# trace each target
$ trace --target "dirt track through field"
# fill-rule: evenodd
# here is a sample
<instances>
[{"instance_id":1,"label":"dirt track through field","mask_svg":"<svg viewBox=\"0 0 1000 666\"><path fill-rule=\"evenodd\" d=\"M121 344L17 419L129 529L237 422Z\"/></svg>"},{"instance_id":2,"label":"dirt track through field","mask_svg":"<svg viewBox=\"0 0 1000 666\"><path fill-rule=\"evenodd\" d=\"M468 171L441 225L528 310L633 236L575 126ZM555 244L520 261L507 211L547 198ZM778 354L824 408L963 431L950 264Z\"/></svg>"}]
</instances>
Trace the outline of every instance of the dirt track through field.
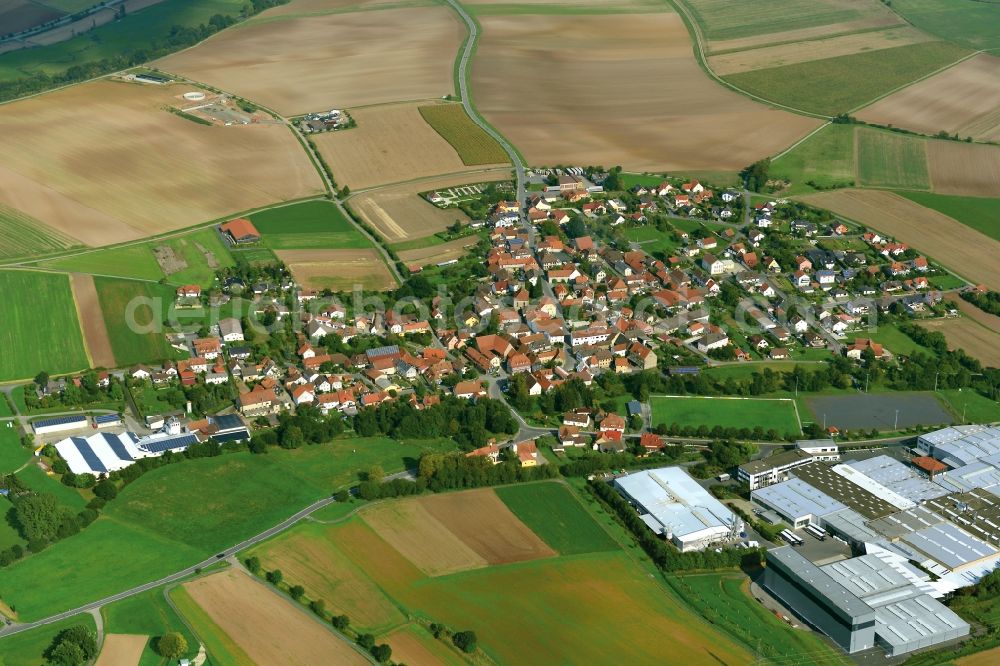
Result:
<instances>
[{"instance_id":1,"label":"dirt track through field","mask_svg":"<svg viewBox=\"0 0 1000 666\"><path fill-rule=\"evenodd\" d=\"M532 16L529 22L521 16L479 16L483 32L473 64L472 86L478 109L535 165L574 164L621 165L630 170L738 170L762 157L774 154L817 127L820 121L769 108L721 86L703 72L694 59L690 37L678 14L659 13L597 16L575 15ZM520 95L511 93L512 82L531 81L530 88Z\"/></svg>"},{"instance_id":2,"label":"dirt track through field","mask_svg":"<svg viewBox=\"0 0 1000 666\"><path fill-rule=\"evenodd\" d=\"M231 569L186 583L184 587L190 595L218 626L258 664L288 664L326 666L330 664L368 664L369 662L345 641L335 636L304 608L297 606L242 572Z\"/></svg>"},{"instance_id":3,"label":"dirt track through field","mask_svg":"<svg viewBox=\"0 0 1000 666\"><path fill-rule=\"evenodd\" d=\"M106 327L93 277L89 274L73 273L70 277L73 295L87 350L94 367L114 368L116 364L109 335Z\"/></svg>"},{"instance_id":4,"label":"dirt track through field","mask_svg":"<svg viewBox=\"0 0 1000 666\"><path fill-rule=\"evenodd\" d=\"M949 217L889 192L874 190L838 190L800 197L808 203L828 209L877 230L888 234L930 256L971 281L988 285L995 289L1000 289L1000 274L997 270L996 256L1000 256L1000 242L993 239Z\"/></svg>"},{"instance_id":5,"label":"dirt track through field","mask_svg":"<svg viewBox=\"0 0 1000 666\"><path fill-rule=\"evenodd\" d=\"M139 662L143 651L150 637L143 635L119 634L107 634L99 656L94 666L136 666Z\"/></svg>"},{"instance_id":6,"label":"dirt track through field","mask_svg":"<svg viewBox=\"0 0 1000 666\"><path fill-rule=\"evenodd\" d=\"M905 128L932 135L943 130L979 140L1000 140L1000 116L996 113L1000 106L1000 58L986 54L979 54L934 76L899 91L858 112L857 116L863 121Z\"/></svg>"},{"instance_id":7,"label":"dirt track through field","mask_svg":"<svg viewBox=\"0 0 1000 666\"><path fill-rule=\"evenodd\" d=\"M447 7L431 6L252 21L225 31L195 47L156 61L155 65L165 71L178 73L261 103L286 115L404 100L435 99L454 92L452 66L465 32L454 12Z\"/></svg>"}]
</instances>

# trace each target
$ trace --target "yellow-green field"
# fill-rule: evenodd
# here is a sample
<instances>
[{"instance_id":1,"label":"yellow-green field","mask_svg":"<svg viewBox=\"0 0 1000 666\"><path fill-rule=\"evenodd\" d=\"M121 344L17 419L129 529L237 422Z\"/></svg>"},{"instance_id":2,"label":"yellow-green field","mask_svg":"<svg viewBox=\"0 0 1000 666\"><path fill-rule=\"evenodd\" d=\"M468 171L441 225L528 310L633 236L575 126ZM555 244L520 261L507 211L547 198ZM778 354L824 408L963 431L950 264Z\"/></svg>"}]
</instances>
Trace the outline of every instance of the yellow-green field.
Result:
<instances>
[{"instance_id":1,"label":"yellow-green field","mask_svg":"<svg viewBox=\"0 0 1000 666\"><path fill-rule=\"evenodd\" d=\"M860 183L865 186L910 189L929 189L930 182L925 141L908 136L865 128L858 128L856 135L858 160L858 174Z\"/></svg>"},{"instance_id":2,"label":"yellow-green field","mask_svg":"<svg viewBox=\"0 0 1000 666\"><path fill-rule=\"evenodd\" d=\"M464 164L473 165L504 163L508 162L508 157L498 142L490 136L470 119L461 104L437 104L439 105L422 106L418 109L424 120L440 134L458 153Z\"/></svg>"}]
</instances>

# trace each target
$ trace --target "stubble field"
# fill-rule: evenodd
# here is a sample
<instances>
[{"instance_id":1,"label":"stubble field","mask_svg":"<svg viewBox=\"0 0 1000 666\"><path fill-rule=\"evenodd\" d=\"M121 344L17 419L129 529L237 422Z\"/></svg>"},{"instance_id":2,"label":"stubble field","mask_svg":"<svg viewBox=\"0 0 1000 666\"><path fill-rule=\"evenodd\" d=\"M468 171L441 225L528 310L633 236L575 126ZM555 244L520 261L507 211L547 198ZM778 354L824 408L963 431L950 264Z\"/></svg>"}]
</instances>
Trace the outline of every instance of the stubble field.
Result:
<instances>
[{"instance_id":1,"label":"stubble field","mask_svg":"<svg viewBox=\"0 0 1000 666\"><path fill-rule=\"evenodd\" d=\"M934 191L939 193L983 197L1000 197L1000 146L964 143L952 141L929 141L927 145L930 176Z\"/></svg>"},{"instance_id":2,"label":"stubble field","mask_svg":"<svg viewBox=\"0 0 1000 666\"><path fill-rule=\"evenodd\" d=\"M893 94L860 111L856 116L867 122L905 128L927 134L935 134L942 130L978 140L1000 140L1000 58L986 54L979 54L943 72Z\"/></svg>"},{"instance_id":3,"label":"stubble field","mask_svg":"<svg viewBox=\"0 0 1000 666\"><path fill-rule=\"evenodd\" d=\"M396 287L396 281L376 249L356 249L338 250L320 249L318 250L277 250L275 253L280 260L285 263L297 282L307 288L319 290L328 289L335 291L351 290L356 284L367 290L384 290Z\"/></svg>"},{"instance_id":4,"label":"stubble field","mask_svg":"<svg viewBox=\"0 0 1000 666\"><path fill-rule=\"evenodd\" d=\"M178 102L174 97L190 88L186 86L150 86L98 80L0 107L0 130L6 147L0 156L0 203L18 209L64 234L89 245L106 245L178 229L238 211L321 192L320 178L294 137L283 126L208 127L185 120L161 108Z\"/></svg>"},{"instance_id":5,"label":"stubble field","mask_svg":"<svg viewBox=\"0 0 1000 666\"><path fill-rule=\"evenodd\" d=\"M122 634L107 634L99 656L94 666L133 666L139 663L149 637L144 635Z\"/></svg>"},{"instance_id":6,"label":"stubble field","mask_svg":"<svg viewBox=\"0 0 1000 666\"><path fill-rule=\"evenodd\" d=\"M738 170L757 159L777 152L816 127L819 121L767 108L712 82L695 63L689 36L678 15L662 13L596 16L546 15L533 17L529 23L516 16L481 16L482 34L472 69L472 87L478 108L492 124L517 145L531 164L619 164L634 171L691 170ZM530 80L544 71L545 83L534 86L528 103L509 93L511 81Z\"/></svg>"},{"instance_id":7,"label":"stubble field","mask_svg":"<svg viewBox=\"0 0 1000 666\"><path fill-rule=\"evenodd\" d=\"M432 99L453 93L452 65L465 32L453 10L438 6L271 18L263 17L223 32L200 45L154 62L157 67L246 97L286 115L404 100Z\"/></svg>"},{"instance_id":8,"label":"stubble field","mask_svg":"<svg viewBox=\"0 0 1000 666\"><path fill-rule=\"evenodd\" d=\"M455 176L425 179L418 182L396 185L357 195L351 197L348 204L352 210L391 244L429 236L445 229L457 221L466 222L469 218L458 208L441 209L422 198L418 193L471 183L492 182L510 178L510 170L503 169Z\"/></svg>"},{"instance_id":9,"label":"stubble field","mask_svg":"<svg viewBox=\"0 0 1000 666\"><path fill-rule=\"evenodd\" d=\"M316 135L312 138L319 150L331 167L338 182L355 190L436 175L461 172L469 169L457 152L441 135L424 120L416 104L393 104L352 110L352 115L359 125L353 129Z\"/></svg>"},{"instance_id":10,"label":"stubble field","mask_svg":"<svg viewBox=\"0 0 1000 666\"><path fill-rule=\"evenodd\" d=\"M370 663L345 640L337 637L306 610L292 603L240 571L228 570L184 584L184 588L190 596L222 631L238 645L255 663L272 664L365 664Z\"/></svg>"},{"instance_id":11,"label":"stubble field","mask_svg":"<svg viewBox=\"0 0 1000 666\"><path fill-rule=\"evenodd\" d=\"M1000 367L1000 331L988 327L969 316L924 321L920 324L929 330L940 332L945 335L949 349L962 349L971 356L978 359L985 365L989 367Z\"/></svg>"},{"instance_id":12,"label":"stubble field","mask_svg":"<svg viewBox=\"0 0 1000 666\"><path fill-rule=\"evenodd\" d=\"M996 269L996 258L1000 249L999 242L951 218L892 193L881 191L847 189L809 195L801 198L808 203L828 209L871 228L888 234L926 254L974 282L986 284L1000 290L1000 276Z\"/></svg>"}]
</instances>

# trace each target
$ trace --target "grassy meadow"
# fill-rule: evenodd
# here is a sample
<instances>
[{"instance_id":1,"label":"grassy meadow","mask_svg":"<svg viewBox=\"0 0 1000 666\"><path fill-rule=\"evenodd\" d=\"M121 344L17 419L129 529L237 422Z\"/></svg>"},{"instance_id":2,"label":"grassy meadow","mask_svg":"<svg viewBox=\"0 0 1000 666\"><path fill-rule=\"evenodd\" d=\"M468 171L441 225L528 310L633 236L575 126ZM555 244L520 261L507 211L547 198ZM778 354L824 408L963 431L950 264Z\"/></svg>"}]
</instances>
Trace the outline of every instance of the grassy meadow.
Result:
<instances>
[{"instance_id":1,"label":"grassy meadow","mask_svg":"<svg viewBox=\"0 0 1000 666\"><path fill-rule=\"evenodd\" d=\"M104 277L94 277L102 312L116 361L119 366L158 361L174 358L178 355L167 342L161 325L174 298L174 289L159 284ZM154 331L141 333L131 330L128 320L130 313L135 324L152 327ZM150 299L134 308L134 312L129 312L129 304L135 299Z\"/></svg>"},{"instance_id":2,"label":"grassy meadow","mask_svg":"<svg viewBox=\"0 0 1000 666\"><path fill-rule=\"evenodd\" d=\"M676 423L680 426L707 426L711 428L716 426L737 428L761 426L765 431L773 428L782 436L791 433L797 434L801 432L793 402L789 400L743 399L728 399L704 397L684 397L652 396L650 400L654 425L664 424L669 425Z\"/></svg>"},{"instance_id":3,"label":"grassy meadow","mask_svg":"<svg viewBox=\"0 0 1000 666\"><path fill-rule=\"evenodd\" d=\"M235 263L229 251L214 228L207 228L187 234L151 243L150 247L168 246L178 258L182 258L187 267L166 277L169 283L174 285L197 284L203 287L209 287L214 283L216 270L221 267L232 267Z\"/></svg>"},{"instance_id":4,"label":"grassy meadow","mask_svg":"<svg viewBox=\"0 0 1000 666\"><path fill-rule=\"evenodd\" d=\"M0 271L0 323L0 381L31 378L42 370L55 374L82 370L88 366L80 327L68 276L32 271Z\"/></svg>"},{"instance_id":5,"label":"grassy meadow","mask_svg":"<svg viewBox=\"0 0 1000 666\"><path fill-rule=\"evenodd\" d=\"M789 181L793 186L787 193L794 193L800 190L809 192L812 188L805 184L810 181L821 187L828 187L853 183L856 177L855 173L854 126L843 124L831 124L825 126L791 151L774 160L770 170L771 177Z\"/></svg>"},{"instance_id":6,"label":"grassy meadow","mask_svg":"<svg viewBox=\"0 0 1000 666\"><path fill-rule=\"evenodd\" d=\"M567 487L557 483L537 483L516 485L497 488L496 493L518 518L552 548L563 555L568 555L617 550L619 546L593 520Z\"/></svg>"},{"instance_id":7,"label":"grassy meadow","mask_svg":"<svg viewBox=\"0 0 1000 666\"><path fill-rule=\"evenodd\" d=\"M250 219L262 235L262 242L264 246L273 250L288 249L350 249L372 247L371 243L333 202L323 200L303 202L271 209L252 215Z\"/></svg>"},{"instance_id":8,"label":"grassy meadow","mask_svg":"<svg viewBox=\"0 0 1000 666\"><path fill-rule=\"evenodd\" d=\"M142 244L117 248L101 249L62 258L41 262L39 266L61 271L85 273L155 281L162 279L164 275L148 245Z\"/></svg>"},{"instance_id":9,"label":"grassy meadow","mask_svg":"<svg viewBox=\"0 0 1000 666\"><path fill-rule=\"evenodd\" d=\"M11 636L0 639L0 666L41 666L50 662L43 658L43 653L50 645L55 637L59 632L76 625L85 625L91 632L96 632L96 625L92 616L88 614L81 614L57 622Z\"/></svg>"},{"instance_id":10,"label":"grassy meadow","mask_svg":"<svg viewBox=\"0 0 1000 666\"><path fill-rule=\"evenodd\" d=\"M32 455L30 450L22 446L18 429L14 427L8 427L9 422L0 422L0 475L12 472L31 459Z\"/></svg>"},{"instance_id":11,"label":"grassy meadow","mask_svg":"<svg viewBox=\"0 0 1000 666\"><path fill-rule=\"evenodd\" d=\"M894 0L891 7L911 24L927 32L974 49L994 49L1000 47L1000 32L997 28L1000 23L1000 4L975 0Z\"/></svg>"},{"instance_id":12,"label":"grassy meadow","mask_svg":"<svg viewBox=\"0 0 1000 666\"><path fill-rule=\"evenodd\" d=\"M931 184L928 172L926 143L923 139L870 128L857 128L858 175L860 182L863 186L908 189L929 189Z\"/></svg>"},{"instance_id":13,"label":"grassy meadow","mask_svg":"<svg viewBox=\"0 0 1000 666\"><path fill-rule=\"evenodd\" d=\"M193 658L197 651L198 642L186 624L166 602L163 588L157 588L103 607L101 611L104 621L106 631L110 633L146 635L152 638L158 637L168 632L177 632L184 636L189 646L187 657ZM151 639L143 652L139 666L166 666L169 662L157 654L153 648Z\"/></svg>"},{"instance_id":14,"label":"grassy meadow","mask_svg":"<svg viewBox=\"0 0 1000 666\"><path fill-rule=\"evenodd\" d=\"M501 145L468 117L462 105L458 104L439 104L419 107L419 111L424 120L448 142L458 153L464 164L473 165L504 163L510 160Z\"/></svg>"}]
</instances>

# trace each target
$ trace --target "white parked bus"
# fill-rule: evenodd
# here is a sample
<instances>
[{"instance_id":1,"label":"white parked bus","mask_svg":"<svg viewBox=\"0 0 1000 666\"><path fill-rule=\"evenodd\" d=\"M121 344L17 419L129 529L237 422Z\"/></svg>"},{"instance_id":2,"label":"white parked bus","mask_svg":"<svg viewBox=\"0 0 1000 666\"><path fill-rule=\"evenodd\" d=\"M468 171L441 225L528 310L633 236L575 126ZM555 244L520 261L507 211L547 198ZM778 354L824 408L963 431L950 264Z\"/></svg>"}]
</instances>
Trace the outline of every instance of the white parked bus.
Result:
<instances>
[{"instance_id":1,"label":"white parked bus","mask_svg":"<svg viewBox=\"0 0 1000 666\"><path fill-rule=\"evenodd\" d=\"M809 524L804 528L806 532L820 541L824 541L827 537L827 533L823 529L818 526L813 524Z\"/></svg>"}]
</instances>

